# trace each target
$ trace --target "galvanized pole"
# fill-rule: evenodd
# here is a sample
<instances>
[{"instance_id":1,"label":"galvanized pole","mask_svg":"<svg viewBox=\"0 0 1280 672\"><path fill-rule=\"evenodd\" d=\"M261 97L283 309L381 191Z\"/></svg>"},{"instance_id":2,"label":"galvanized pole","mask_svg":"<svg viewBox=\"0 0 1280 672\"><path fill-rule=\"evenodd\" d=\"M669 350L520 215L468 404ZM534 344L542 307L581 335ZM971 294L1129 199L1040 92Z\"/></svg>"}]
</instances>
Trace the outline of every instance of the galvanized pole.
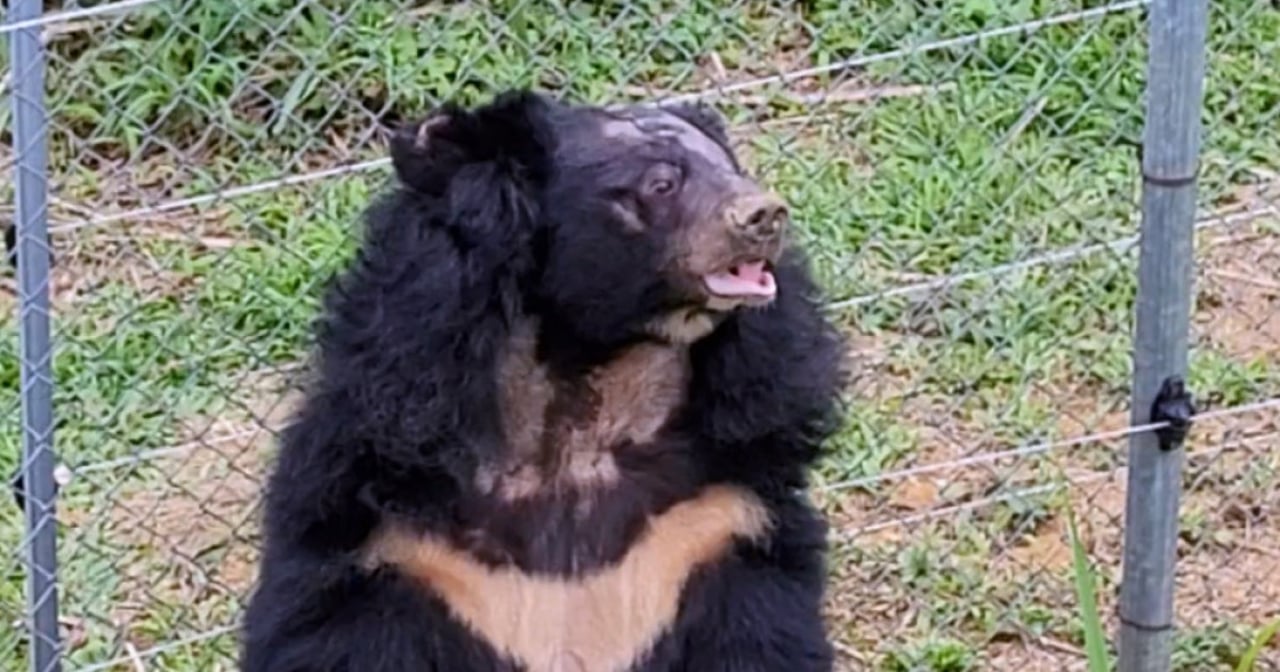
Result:
<instances>
[{"instance_id":1,"label":"galvanized pole","mask_svg":"<svg viewBox=\"0 0 1280 672\"><path fill-rule=\"evenodd\" d=\"M1131 422L1136 425L1150 422L1152 406L1165 379L1185 376L1192 286L1193 240L1200 144L1208 0L1154 0L1149 10L1149 47L1146 116L1142 157L1143 184L1141 241L1137 304ZM1155 433L1143 432L1130 437L1123 582L1120 590L1120 672L1168 672L1170 665L1174 610L1173 603L1183 448L1181 441L1163 442Z\"/></svg>"},{"instance_id":2,"label":"galvanized pole","mask_svg":"<svg viewBox=\"0 0 1280 672\"><path fill-rule=\"evenodd\" d=\"M14 124L17 248L20 307L20 370L23 429L23 460L22 481L27 525L28 625L31 640L30 659L32 672L60 672L60 643L58 613L55 498L52 395L53 385L50 328L50 260L47 221L47 166L44 52L39 24L13 30L9 35L12 73L12 103ZM12 0L8 13L9 23L23 22L38 18L43 11L42 0Z\"/></svg>"}]
</instances>

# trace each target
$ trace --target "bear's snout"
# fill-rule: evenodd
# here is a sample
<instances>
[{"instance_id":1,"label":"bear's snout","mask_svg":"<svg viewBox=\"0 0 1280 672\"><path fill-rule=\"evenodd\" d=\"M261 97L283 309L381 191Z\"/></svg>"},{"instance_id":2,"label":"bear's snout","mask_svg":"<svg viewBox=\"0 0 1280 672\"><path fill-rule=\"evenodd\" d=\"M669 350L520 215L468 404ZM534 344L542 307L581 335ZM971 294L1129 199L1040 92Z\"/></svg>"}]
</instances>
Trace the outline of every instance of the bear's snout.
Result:
<instances>
[{"instance_id":1,"label":"bear's snout","mask_svg":"<svg viewBox=\"0 0 1280 672\"><path fill-rule=\"evenodd\" d=\"M742 195L735 199L728 207L727 220L732 234L753 245L771 245L782 235L789 219L787 204L779 197L769 192L756 192Z\"/></svg>"}]
</instances>

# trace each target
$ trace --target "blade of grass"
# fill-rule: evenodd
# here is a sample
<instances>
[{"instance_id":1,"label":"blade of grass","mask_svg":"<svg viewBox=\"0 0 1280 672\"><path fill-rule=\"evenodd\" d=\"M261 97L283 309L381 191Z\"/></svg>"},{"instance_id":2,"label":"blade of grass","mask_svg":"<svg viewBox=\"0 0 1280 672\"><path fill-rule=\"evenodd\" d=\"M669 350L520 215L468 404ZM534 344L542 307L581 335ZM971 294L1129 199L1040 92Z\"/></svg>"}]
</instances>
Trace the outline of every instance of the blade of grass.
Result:
<instances>
[{"instance_id":1,"label":"blade of grass","mask_svg":"<svg viewBox=\"0 0 1280 672\"><path fill-rule=\"evenodd\" d=\"M1109 672L1111 665L1108 656L1106 642L1097 605L1096 594L1095 576L1089 563L1085 549L1079 538L1073 509L1068 501L1066 511L1071 539L1074 575L1084 629L1085 645L1090 672Z\"/></svg>"},{"instance_id":2,"label":"blade of grass","mask_svg":"<svg viewBox=\"0 0 1280 672\"><path fill-rule=\"evenodd\" d=\"M1235 672L1251 672L1258 657L1266 646L1280 631L1280 619L1276 619L1262 628L1236 667Z\"/></svg>"}]
</instances>

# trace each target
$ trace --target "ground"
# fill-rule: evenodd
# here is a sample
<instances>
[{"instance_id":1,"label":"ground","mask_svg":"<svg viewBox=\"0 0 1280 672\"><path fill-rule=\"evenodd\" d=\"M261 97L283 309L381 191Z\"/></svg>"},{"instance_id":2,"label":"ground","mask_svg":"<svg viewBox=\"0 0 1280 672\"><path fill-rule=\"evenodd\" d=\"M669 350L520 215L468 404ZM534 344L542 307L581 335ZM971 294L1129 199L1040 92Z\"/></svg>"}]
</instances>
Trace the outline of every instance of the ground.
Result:
<instances>
[{"instance_id":1,"label":"ground","mask_svg":"<svg viewBox=\"0 0 1280 672\"><path fill-rule=\"evenodd\" d=\"M383 166L281 186L268 181L379 157L377 124L419 112L431 95L477 99L493 84L530 83L601 101L708 90L1071 12L1079 3L1055 0L1006 3L857 0L780 3L501 3L503 19L475 5L400 7L392 1L239 4L183 1L49 29L53 167L54 289L59 457L76 475L60 496L60 586L70 670L233 670L234 624L253 581L260 481L273 451L272 435L294 402L319 284L351 251L352 218L386 176ZM1120 567L1138 197L1134 144L1141 136L1144 47L1142 12L1130 10L923 52L864 60L858 67L735 91L714 102L730 116L741 153L795 205L797 223L852 346L848 421L819 470L813 494L833 521L832 583L828 611L844 670L1084 670L1083 646L1065 520L1073 510L1099 579L1110 634ZM1257 628L1280 613L1280 409L1227 412L1280 396L1280 147L1275 130L1280 94L1280 15L1263 0L1213 2L1193 331L1191 385L1215 417L1200 423L1189 441L1179 552L1176 670L1230 669ZM19 432L13 278L0 276L0 469L12 470ZM16 621L22 611L22 571L0 556L0 620ZM0 668L25 666L19 628L0 628ZM0 506L0 545L17 547L22 523L13 507ZM188 207L183 199L246 184L264 186ZM0 167L10 160L7 106L0 113ZM8 184L0 184L0 220L8 217ZM1280 669L1278 646L1256 669Z\"/></svg>"}]
</instances>

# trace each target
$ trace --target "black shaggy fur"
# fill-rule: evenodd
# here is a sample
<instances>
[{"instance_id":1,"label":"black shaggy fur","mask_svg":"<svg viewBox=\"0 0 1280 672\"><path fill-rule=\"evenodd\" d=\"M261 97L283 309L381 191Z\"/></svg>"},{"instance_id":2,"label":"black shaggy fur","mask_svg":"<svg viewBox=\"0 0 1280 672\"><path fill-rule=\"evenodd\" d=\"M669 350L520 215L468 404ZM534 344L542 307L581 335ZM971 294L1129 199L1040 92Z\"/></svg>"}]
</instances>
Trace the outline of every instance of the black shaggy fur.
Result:
<instances>
[{"instance_id":1,"label":"black shaggy fur","mask_svg":"<svg viewBox=\"0 0 1280 672\"><path fill-rule=\"evenodd\" d=\"M527 569L567 573L562 561L546 549L573 535L596 535L594 565L617 559L646 518L709 483L734 483L754 490L777 521L766 544L741 544L730 557L698 573L684 594L678 620L635 671L805 672L831 670L832 654L819 613L824 586L825 525L803 495L807 469L835 424L841 353L836 331L824 320L802 254L788 250L776 264L778 296L768 307L737 311L693 347L689 399L659 443L621 462L623 494L575 529L550 506L497 511L469 502L477 468L505 450L498 420L497 356L514 323L523 315L541 316L541 357L564 370L581 370L646 337L642 324L671 303L653 272L662 237L629 238L615 231L594 188L642 169L644 157L619 157L573 128L595 111L520 91L473 110L445 107L419 132L409 128L392 139L392 158L401 185L370 207L363 244L351 268L330 288L319 328L319 372L306 403L287 432L266 496L265 543L259 586L245 617L242 665L245 672L514 672L518 668L449 617L440 601L391 572L365 572L354 556L378 522L390 513L409 517L424 528L448 533L462 521L486 521L498 541L471 548L490 563L514 562ZM677 108L675 112L724 144L718 117L700 108Z\"/></svg>"}]
</instances>

